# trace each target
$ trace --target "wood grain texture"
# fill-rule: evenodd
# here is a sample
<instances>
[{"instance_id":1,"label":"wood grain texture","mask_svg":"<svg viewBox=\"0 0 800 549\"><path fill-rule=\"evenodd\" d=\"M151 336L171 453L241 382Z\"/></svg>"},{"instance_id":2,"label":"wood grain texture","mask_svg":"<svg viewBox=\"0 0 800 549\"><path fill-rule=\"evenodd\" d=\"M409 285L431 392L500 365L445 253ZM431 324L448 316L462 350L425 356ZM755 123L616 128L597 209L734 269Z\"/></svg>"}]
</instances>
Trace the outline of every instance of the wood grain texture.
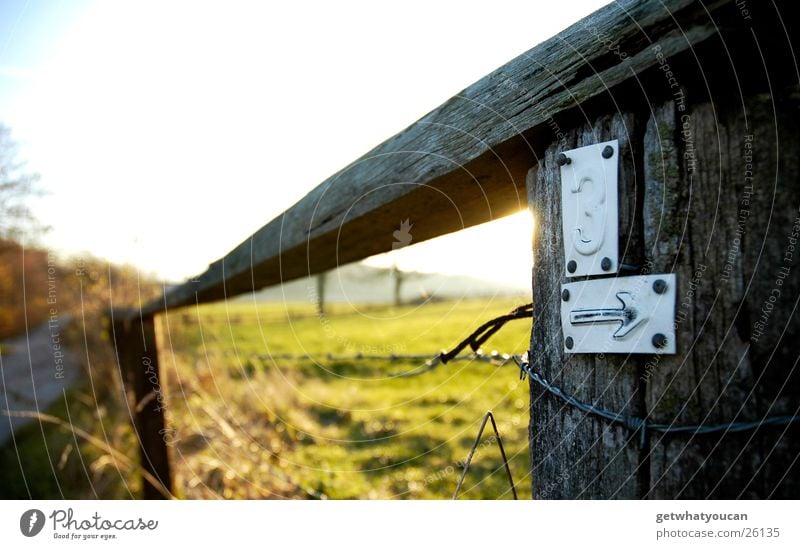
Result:
<instances>
[{"instance_id":1,"label":"wood grain texture","mask_svg":"<svg viewBox=\"0 0 800 549\"><path fill-rule=\"evenodd\" d=\"M800 408L800 321L796 311L800 300L800 251L792 251L792 238L800 246L800 87L794 85L738 98L728 95L713 103L696 94L679 105L671 99L615 115L596 118L595 123L564 132L565 140L548 148L531 189L532 206L539 220L534 248L534 322L531 345L535 370L579 399L661 423L708 425L797 413ZM652 435L643 450L629 431L577 411L532 383L530 429L534 498L744 498L795 497L800 486L798 425L719 435ZM678 354L673 356L640 355L634 356L564 355L559 313L559 285L564 280L558 169L554 158L559 151L620 136L623 153L620 184L621 250L628 243L626 257L648 272L678 273L677 318Z\"/></svg>"},{"instance_id":2,"label":"wood grain texture","mask_svg":"<svg viewBox=\"0 0 800 549\"><path fill-rule=\"evenodd\" d=\"M710 425L800 412L800 275L800 248L792 249L800 231L800 76L786 61L798 57L789 40L798 25L796 4L758 4L746 20L732 2L714 17L721 33L683 56L666 56L659 70L637 76L638 88L615 89L605 111L586 111L584 120L562 121L562 140L552 140L530 185L530 201L538 216L534 253L533 287L535 314L531 345L534 369L581 400L662 423ZM643 450L629 432L570 408L532 382L530 431L534 498L792 498L800 491L800 429L797 425L714 435L651 435ZM564 356L557 293L563 278L559 179L554 156L561 150L622 135L627 141L620 172L621 247L627 263L638 264L645 273L677 273L677 356L605 357L601 355Z\"/></svg>"},{"instance_id":3,"label":"wood grain texture","mask_svg":"<svg viewBox=\"0 0 800 549\"><path fill-rule=\"evenodd\" d=\"M567 355L563 352L563 337L560 322L561 283L569 281L564 275L563 235L561 228L561 179L555 156L561 151L617 138L621 155L619 176L620 245L627 262L641 263L641 225L636 216L638 170L635 159L641 157L641 150L633 149L638 123L632 114L618 114L599 118L592 124L565 132L565 139L548 148L540 164L538 175L531 191L533 212L537 220L533 270L534 316L531 347L533 368L546 378L582 400L635 415L643 414L643 396L639 388L638 370L639 358L620 355L587 354ZM570 499L596 497L601 494L605 497L636 498L641 490L638 468L640 453L634 436L624 428L597 421L576 410L532 383L530 435L534 493L535 498L561 498Z\"/></svg>"},{"instance_id":4,"label":"wood grain texture","mask_svg":"<svg viewBox=\"0 0 800 549\"><path fill-rule=\"evenodd\" d=\"M800 100L797 89L746 98L744 106L702 103L681 114L671 102L659 107L650 120L645 138L646 185L645 244L656 271L678 272L679 354L656 361L648 379L647 406L653 421L706 424L757 420L766 416L797 413L800 346L796 310L800 287L797 273L782 279L780 267L797 267L800 262L785 262L785 252L796 222L800 232L800 193L798 163L800 125L795 115L778 118L778 113L800 113ZM800 483L792 462L800 453L797 426L718 436L654 437L650 462L651 485L646 495L655 498L755 498L795 496ZM678 153L686 129L695 138L696 158L694 164ZM763 331L756 326L765 303L773 307Z\"/></svg>"},{"instance_id":5,"label":"wood grain texture","mask_svg":"<svg viewBox=\"0 0 800 549\"><path fill-rule=\"evenodd\" d=\"M401 220L409 218L414 225L414 243L505 215L525 207L525 174L558 131L555 120L561 113L582 108L588 100L607 95L610 88L629 81L658 62L651 49L657 43L668 57L691 49L717 33L712 18L725 2L711 2L704 6L688 0L643 0L614 2L485 77L319 185L294 206L251 236L194 280L182 284L145 308L145 313L221 299L318 272L392 249L392 234Z\"/></svg>"}]
</instances>

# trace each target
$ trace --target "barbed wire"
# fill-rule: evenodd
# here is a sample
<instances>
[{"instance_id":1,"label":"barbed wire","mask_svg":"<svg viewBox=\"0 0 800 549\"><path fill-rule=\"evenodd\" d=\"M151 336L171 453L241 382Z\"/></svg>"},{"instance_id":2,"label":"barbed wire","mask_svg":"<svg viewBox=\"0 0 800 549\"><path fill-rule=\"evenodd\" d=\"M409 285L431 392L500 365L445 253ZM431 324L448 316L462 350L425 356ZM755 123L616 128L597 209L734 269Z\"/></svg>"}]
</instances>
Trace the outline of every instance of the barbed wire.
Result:
<instances>
[{"instance_id":1,"label":"barbed wire","mask_svg":"<svg viewBox=\"0 0 800 549\"><path fill-rule=\"evenodd\" d=\"M473 352L478 352L481 346L507 323L512 320L527 318L532 318L533 314L533 304L529 303L513 309L510 313L495 318L483 324L471 334L454 347L451 351L442 351L439 355L439 360L445 364L459 355L463 349L469 346Z\"/></svg>"},{"instance_id":2,"label":"barbed wire","mask_svg":"<svg viewBox=\"0 0 800 549\"><path fill-rule=\"evenodd\" d=\"M317 360L339 361L350 360L374 360L405 361L422 360L426 361L419 369L390 375L391 379L418 376L436 369L440 365L455 361L482 361L501 366L513 361L520 370L520 380L528 377L551 394L583 412L623 426L639 435L639 447L644 448L648 442L650 433L703 435L717 433L743 432L770 426L784 426L800 421L800 415L767 416L758 420L730 422L710 425L700 424L672 424L652 422L644 418L610 410L582 401L552 383L530 366L530 351L521 357L496 351L485 355L479 347L511 320L533 317L532 303L515 308L509 313L493 319L485 323L449 351L443 350L434 356L417 354L397 354L375 355L359 353L350 355L276 354L253 354L260 359ZM479 439L488 418L494 423L493 417L488 411L479 433ZM470 354L459 354L468 346L473 350Z\"/></svg>"},{"instance_id":3,"label":"barbed wire","mask_svg":"<svg viewBox=\"0 0 800 549\"><path fill-rule=\"evenodd\" d=\"M632 431L639 433L639 445L641 449L646 446L650 432L659 432L665 434L686 434L697 435L717 433L739 432L753 430L763 427L786 425L800 421L800 416L794 415L769 416L759 420L747 421L737 421L710 425L696 424L680 425L650 422L647 419L605 409L582 401L564 391L533 370L529 360L521 359L514 355L513 360L520 369L522 377L528 377L542 387L568 404L588 414L595 415L614 423L620 424Z\"/></svg>"},{"instance_id":4,"label":"barbed wire","mask_svg":"<svg viewBox=\"0 0 800 549\"><path fill-rule=\"evenodd\" d=\"M645 448L651 432L659 432L665 434L680 434L701 435L705 434L743 432L771 426L783 426L800 421L800 415L769 416L758 420L746 421L736 421L712 425L696 424L680 425L652 422L644 418L610 410L584 402L555 385L531 368L529 361L515 355L496 351L486 354L479 349L471 353L452 356L446 362L464 361L489 363L499 367L514 362L520 370L520 380L528 377L550 393L585 413L603 418L613 423L622 425L635 433L639 432L639 447ZM429 372L444 364L442 357L452 353L443 351L433 356L418 354L392 354L383 355L358 353L349 355L319 354L255 354L249 355L258 359L285 360L344 361L348 360L427 361L418 369L389 375L388 378L406 378L419 376Z\"/></svg>"},{"instance_id":5,"label":"barbed wire","mask_svg":"<svg viewBox=\"0 0 800 549\"><path fill-rule=\"evenodd\" d=\"M582 401L564 391L533 370L530 364L530 351L520 359L515 356L510 357L520 369L520 379L528 377L552 394L585 413L597 416L624 426L635 433L639 432L639 445L641 449L646 446L650 432L659 432L665 434L686 434L697 435L748 431L768 426L782 426L800 421L800 416L794 415L768 416L759 420L747 421L735 421L712 425L696 424L680 425L650 422L648 419L605 409ZM515 319L532 317L533 313L532 304L528 304L515 309L510 313L486 322L449 352L442 352L438 355L441 362L445 363L454 358L467 344L474 350L492 336L507 322Z\"/></svg>"},{"instance_id":6,"label":"barbed wire","mask_svg":"<svg viewBox=\"0 0 800 549\"><path fill-rule=\"evenodd\" d=\"M441 360L442 351L436 355L422 354L402 354L392 353L383 355L358 353L346 355L337 355L332 353L322 354L272 353L253 353L249 354L233 351L220 352L223 356L236 356L246 358L255 358L259 360L308 360L316 362L326 361L331 362L361 360L398 361L425 361L418 369L389 375L388 377L395 378L414 377L428 372L443 364ZM484 353L480 348L476 351L452 357L447 362L456 362L463 361L472 362L477 361L491 364L500 367L514 360L514 355L493 350L489 353Z\"/></svg>"}]
</instances>

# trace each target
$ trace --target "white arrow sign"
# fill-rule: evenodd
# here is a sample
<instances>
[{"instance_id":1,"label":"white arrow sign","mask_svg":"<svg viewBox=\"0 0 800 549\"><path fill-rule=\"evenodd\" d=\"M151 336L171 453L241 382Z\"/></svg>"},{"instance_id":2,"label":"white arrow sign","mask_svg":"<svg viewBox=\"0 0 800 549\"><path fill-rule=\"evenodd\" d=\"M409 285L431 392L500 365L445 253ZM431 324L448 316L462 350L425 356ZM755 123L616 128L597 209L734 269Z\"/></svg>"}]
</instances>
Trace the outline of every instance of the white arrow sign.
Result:
<instances>
[{"instance_id":1,"label":"white arrow sign","mask_svg":"<svg viewBox=\"0 0 800 549\"><path fill-rule=\"evenodd\" d=\"M676 353L675 330L675 310L677 291L677 277L673 274L605 278L562 284L561 289L561 320L565 353L635 353L672 354Z\"/></svg>"}]
</instances>

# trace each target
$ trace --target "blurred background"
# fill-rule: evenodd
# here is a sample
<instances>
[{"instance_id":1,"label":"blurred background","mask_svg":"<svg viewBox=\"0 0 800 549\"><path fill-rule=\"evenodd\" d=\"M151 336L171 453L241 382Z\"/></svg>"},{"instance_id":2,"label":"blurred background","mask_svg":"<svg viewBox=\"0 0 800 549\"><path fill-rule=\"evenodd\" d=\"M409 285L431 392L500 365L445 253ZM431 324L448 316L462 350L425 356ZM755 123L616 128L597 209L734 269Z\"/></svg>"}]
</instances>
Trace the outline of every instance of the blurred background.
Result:
<instances>
[{"instance_id":1,"label":"blurred background","mask_svg":"<svg viewBox=\"0 0 800 549\"><path fill-rule=\"evenodd\" d=\"M124 391L106 316L111 307L138 306L192 276L305 195L321 181L497 67L603 5L602 1L568 3L552 11L544 2L438 3L413 2L381 9L370 3L136 2L2 0L0 10L0 496L10 498L135 497L141 482L129 397ZM398 219L399 250L218 304L162 316L157 321L177 497L450 498L484 412L494 408L521 493L528 492L527 385L497 360L469 360L416 377L398 377L469 334L477 325L530 300L530 215L523 212L426 242L415 243L413 223ZM464 490L465 497L510 497L494 440L479 449ZM498 335L484 352L519 353L527 349L530 326L523 321Z\"/></svg>"}]
</instances>

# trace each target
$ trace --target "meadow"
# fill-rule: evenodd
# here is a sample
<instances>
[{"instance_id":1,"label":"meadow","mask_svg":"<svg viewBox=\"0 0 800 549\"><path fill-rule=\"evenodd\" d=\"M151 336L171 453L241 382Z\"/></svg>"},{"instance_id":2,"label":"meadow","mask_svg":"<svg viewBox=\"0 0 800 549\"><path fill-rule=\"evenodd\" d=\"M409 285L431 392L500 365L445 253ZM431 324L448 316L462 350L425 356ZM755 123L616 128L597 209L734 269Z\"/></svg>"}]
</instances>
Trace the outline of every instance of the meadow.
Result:
<instances>
[{"instance_id":1,"label":"meadow","mask_svg":"<svg viewBox=\"0 0 800 549\"><path fill-rule=\"evenodd\" d=\"M159 347L169 427L166 434L173 462L177 497L193 498L419 498L451 498L485 412L493 410L520 498L530 497L528 436L528 386L512 363L503 366L476 360L449 363L424 372L424 358L388 360L389 355L433 355L456 344L482 323L523 303L506 298L432 303L399 307L340 304L328 306L325 315L318 315L311 303L270 304L236 301L174 312L159 318ZM485 431L459 497L480 499L511 498L511 493L493 433ZM487 343L484 352L523 353L529 346L530 320L511 322ZM395 377L412 371L420 375Z\"/></svg>"}]
</instances>

